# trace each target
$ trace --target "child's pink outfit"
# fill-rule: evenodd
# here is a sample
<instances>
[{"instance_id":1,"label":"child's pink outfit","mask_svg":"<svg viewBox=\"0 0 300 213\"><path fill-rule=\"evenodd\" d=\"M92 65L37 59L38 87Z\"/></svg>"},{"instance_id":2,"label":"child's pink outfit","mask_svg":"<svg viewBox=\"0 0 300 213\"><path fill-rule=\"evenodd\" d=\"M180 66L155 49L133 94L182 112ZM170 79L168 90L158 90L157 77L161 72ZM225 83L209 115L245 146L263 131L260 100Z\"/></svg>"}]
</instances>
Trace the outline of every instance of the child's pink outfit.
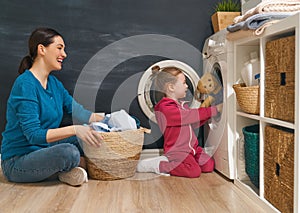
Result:
<instances>
[{"instance_id":1,"label":"child's pink outfit","mask_svg":"<svg viewBox=\"0 0 300 213\"><path fill-rule=\"evenodd\" d=\"M161 161L159 165L159 171L162 173L168 173L174 176L190 177L192 178L200 176L201 172L212 172L214 168L214 161L210 156L206 154L200 146L198 146L198 140L193 130L193 129L202 126L210 117L217 115L217 111L216 107L201 108L193 109L189 108L187 104L180 104L174 100L169 98L163 98L155 107L155 115L160 129L163 133L164 137L164 154L168 159L168 161Z\"/></svg>"}]
</instances>

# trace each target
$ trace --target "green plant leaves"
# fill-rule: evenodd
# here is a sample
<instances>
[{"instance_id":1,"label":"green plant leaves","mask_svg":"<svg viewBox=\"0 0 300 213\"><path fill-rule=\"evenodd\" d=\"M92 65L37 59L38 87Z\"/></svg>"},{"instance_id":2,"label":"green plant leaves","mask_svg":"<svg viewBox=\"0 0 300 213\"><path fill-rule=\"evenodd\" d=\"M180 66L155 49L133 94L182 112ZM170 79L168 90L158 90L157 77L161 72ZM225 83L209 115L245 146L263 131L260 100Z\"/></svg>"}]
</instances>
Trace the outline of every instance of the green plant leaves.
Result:
<instances>
[{"instance_id":1,"label":"green plant leaves","mask_svg":"<svg viewBox=\"0 0 300 213\"><path fill-rule=\"evenodd\" d=\"M228 0L224 0L216 4L215 8L215 12L223 11L234 12L239 12L241 10L241 6L239 1Z\"/></svg>"}]
</instances>

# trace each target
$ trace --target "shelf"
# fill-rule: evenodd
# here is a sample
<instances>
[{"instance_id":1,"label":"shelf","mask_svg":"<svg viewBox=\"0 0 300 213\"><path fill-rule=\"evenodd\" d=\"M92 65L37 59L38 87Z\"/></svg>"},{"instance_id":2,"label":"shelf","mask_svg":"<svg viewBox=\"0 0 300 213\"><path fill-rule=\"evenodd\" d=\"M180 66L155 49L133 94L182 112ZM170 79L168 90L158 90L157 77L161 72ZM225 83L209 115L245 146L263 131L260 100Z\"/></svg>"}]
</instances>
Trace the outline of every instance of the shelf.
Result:
<instances>
[{"instance_id":1,"label":"shelf","mask_svg":"<svg viewBox=\"0 0 300 213\"><path fill-rule=\"evenodd\" d=\"M236 115L247 118L255 120L260 121L271 124L285 127L291 129L295 129L295 124L289 122L276 119L264 117L258 116L260 115L256 115L245 113L237 110Z\"/></svg>"},{"instance_id":2,"label":"shelf","mask_svg":"<svg viewBox=\"0 0 300 213\"><path fill-rule=\"evenodd\" d=\"M284 127L291 129L295 129L295 124L293 123L288 122L280 120L274 119L272 118L262 117L261 120L262 121L266 123L272 124Z\"/></svg>"},{"instance_id":3,"label":"shelf","mask_svg":"<svg viewBox=\"0 0 300 213\"><path fill-rule=\"evenodd\" d=\"M300 83L300 64L299 59L300 51L300 28L299 24L300 20L300 12L266 28L263 34L259 36L248 37L233 41L233 58L234 64L233 68L234 76L233 82L239 82L241 79L241 72L245 65L246 60L253 51L257 52L260 60L260 71L261 75L260 84L260 115L249 114L241 111L236 99L233 108L234 116L234 123L233 127L236 156L240 156L239 143L243 137L242 129L246 126L256 124L260 124L259 141L259 159L260 163L259 167L260 173L259 179L260 187L256 188L247 177L243 177L243 168L244 164L240 166L244 159L237 158L236 163L236 176L234 183L243 191L260 205L266 208L266 212L280 212L270 203L273 203L281 208L276 201L269 197L270 202L266 200L267 194L265 191L265 174L264 170L265 154L265 130L266 126L276 126L294 130L294 170L293 211L298 212L300 208L300 198L299 194L300 190L300 156L299 158L300 148L299 142L300 136L300 103L299 99ZM294 122L290 122L272 118L264 117L270 113L264 114L265 110L270 108L270 103L276 107L283 106L272 102L268 99L269 102L265 102L265 94L271 98L269 90L265 90L265 85L269 89L270 80L278 83L275 77L273 81L273 73L270 74L270 49L269 42L274 40L293 35L295 36L295 79L294 83L295 91L294 96L295 100L294 113ZM285 71L288 73L290 67L279 67L274 71ZM282 65L290 64L288 59ZM276 117L282 117L284 120L283 113ZM282 50L277 54L284 54ZM284 61L283 57L278 57ZM267 58L269 63L265 63ZM264 73L267 73L267 79ZM288 202L292 201L289 198ZM293 50L291 48L287 50ZM290 53L284 53L288 55Z\"/></svg>"},{"instance_id":4,"label":"shelf","mask_svg":"<svg viewBox=\"0 0 300 213\"><path fill-rule=\"evenodd\" d=\"M250 114L239 111L237 111L236 114L243 117L249 118L255 120L260 120L260 117L257 115Z\"/></svg>"}]
</instances>

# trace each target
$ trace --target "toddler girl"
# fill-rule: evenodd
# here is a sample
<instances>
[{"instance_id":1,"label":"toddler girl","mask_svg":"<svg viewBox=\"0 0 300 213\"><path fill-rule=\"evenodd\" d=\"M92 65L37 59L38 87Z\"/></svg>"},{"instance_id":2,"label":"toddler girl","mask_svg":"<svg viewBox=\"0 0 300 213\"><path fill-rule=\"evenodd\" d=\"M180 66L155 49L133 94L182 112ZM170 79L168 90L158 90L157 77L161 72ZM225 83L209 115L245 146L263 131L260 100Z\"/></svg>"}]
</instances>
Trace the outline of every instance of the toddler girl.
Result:
<instances>
[{"instance_id":1,"label":"toddler girl","mask_svg":"<svg viewBox=\"0 0 300 213\"><path fill-rule=\"evenodd\" d=\"M138 172L153 172L159 174L194 178L200 176L202 172L212 172L214 168L214 160L208 155L204 151L198 144L198 140L193 130L195 128L202 126L207 120L216 115L221 110L222 105L208 107L204 108L192 109L184 102L179 100L184 98L188 89L185 76L182 70L176 67L169 67L161 68L157 66L152 68L155 90L163 95L162 99L154 107L156 119L159 127L163 134L164 140L164 155L158 157L141 160L138 164L137 169Z\"/></svg>"}]
</instances>

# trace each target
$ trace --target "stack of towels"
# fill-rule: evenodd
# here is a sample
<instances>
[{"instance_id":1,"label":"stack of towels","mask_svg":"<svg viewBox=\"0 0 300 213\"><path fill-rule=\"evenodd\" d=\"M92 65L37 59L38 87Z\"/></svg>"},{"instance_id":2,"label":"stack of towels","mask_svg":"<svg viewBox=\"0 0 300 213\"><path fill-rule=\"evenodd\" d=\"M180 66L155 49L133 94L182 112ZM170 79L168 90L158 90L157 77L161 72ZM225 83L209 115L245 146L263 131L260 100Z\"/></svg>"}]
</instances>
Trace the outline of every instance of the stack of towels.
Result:
<instances>
[{"instance_id":1,"label":"stack of towels","mask_svg":"<svg viewBox=\"0 0 300 213\"><path fill-rule=\"evenodd\" d=\"M234 24L228 26L227 29L228 32L227 37L228 40L233 40L245 37L245 36L260 35L264 32L265 28L287 17L295 14L300 11L300 0L267 0L263 1L255 7L249 10L245 14L238 16L234 19Z\"/></svg>"}]
</instances>

